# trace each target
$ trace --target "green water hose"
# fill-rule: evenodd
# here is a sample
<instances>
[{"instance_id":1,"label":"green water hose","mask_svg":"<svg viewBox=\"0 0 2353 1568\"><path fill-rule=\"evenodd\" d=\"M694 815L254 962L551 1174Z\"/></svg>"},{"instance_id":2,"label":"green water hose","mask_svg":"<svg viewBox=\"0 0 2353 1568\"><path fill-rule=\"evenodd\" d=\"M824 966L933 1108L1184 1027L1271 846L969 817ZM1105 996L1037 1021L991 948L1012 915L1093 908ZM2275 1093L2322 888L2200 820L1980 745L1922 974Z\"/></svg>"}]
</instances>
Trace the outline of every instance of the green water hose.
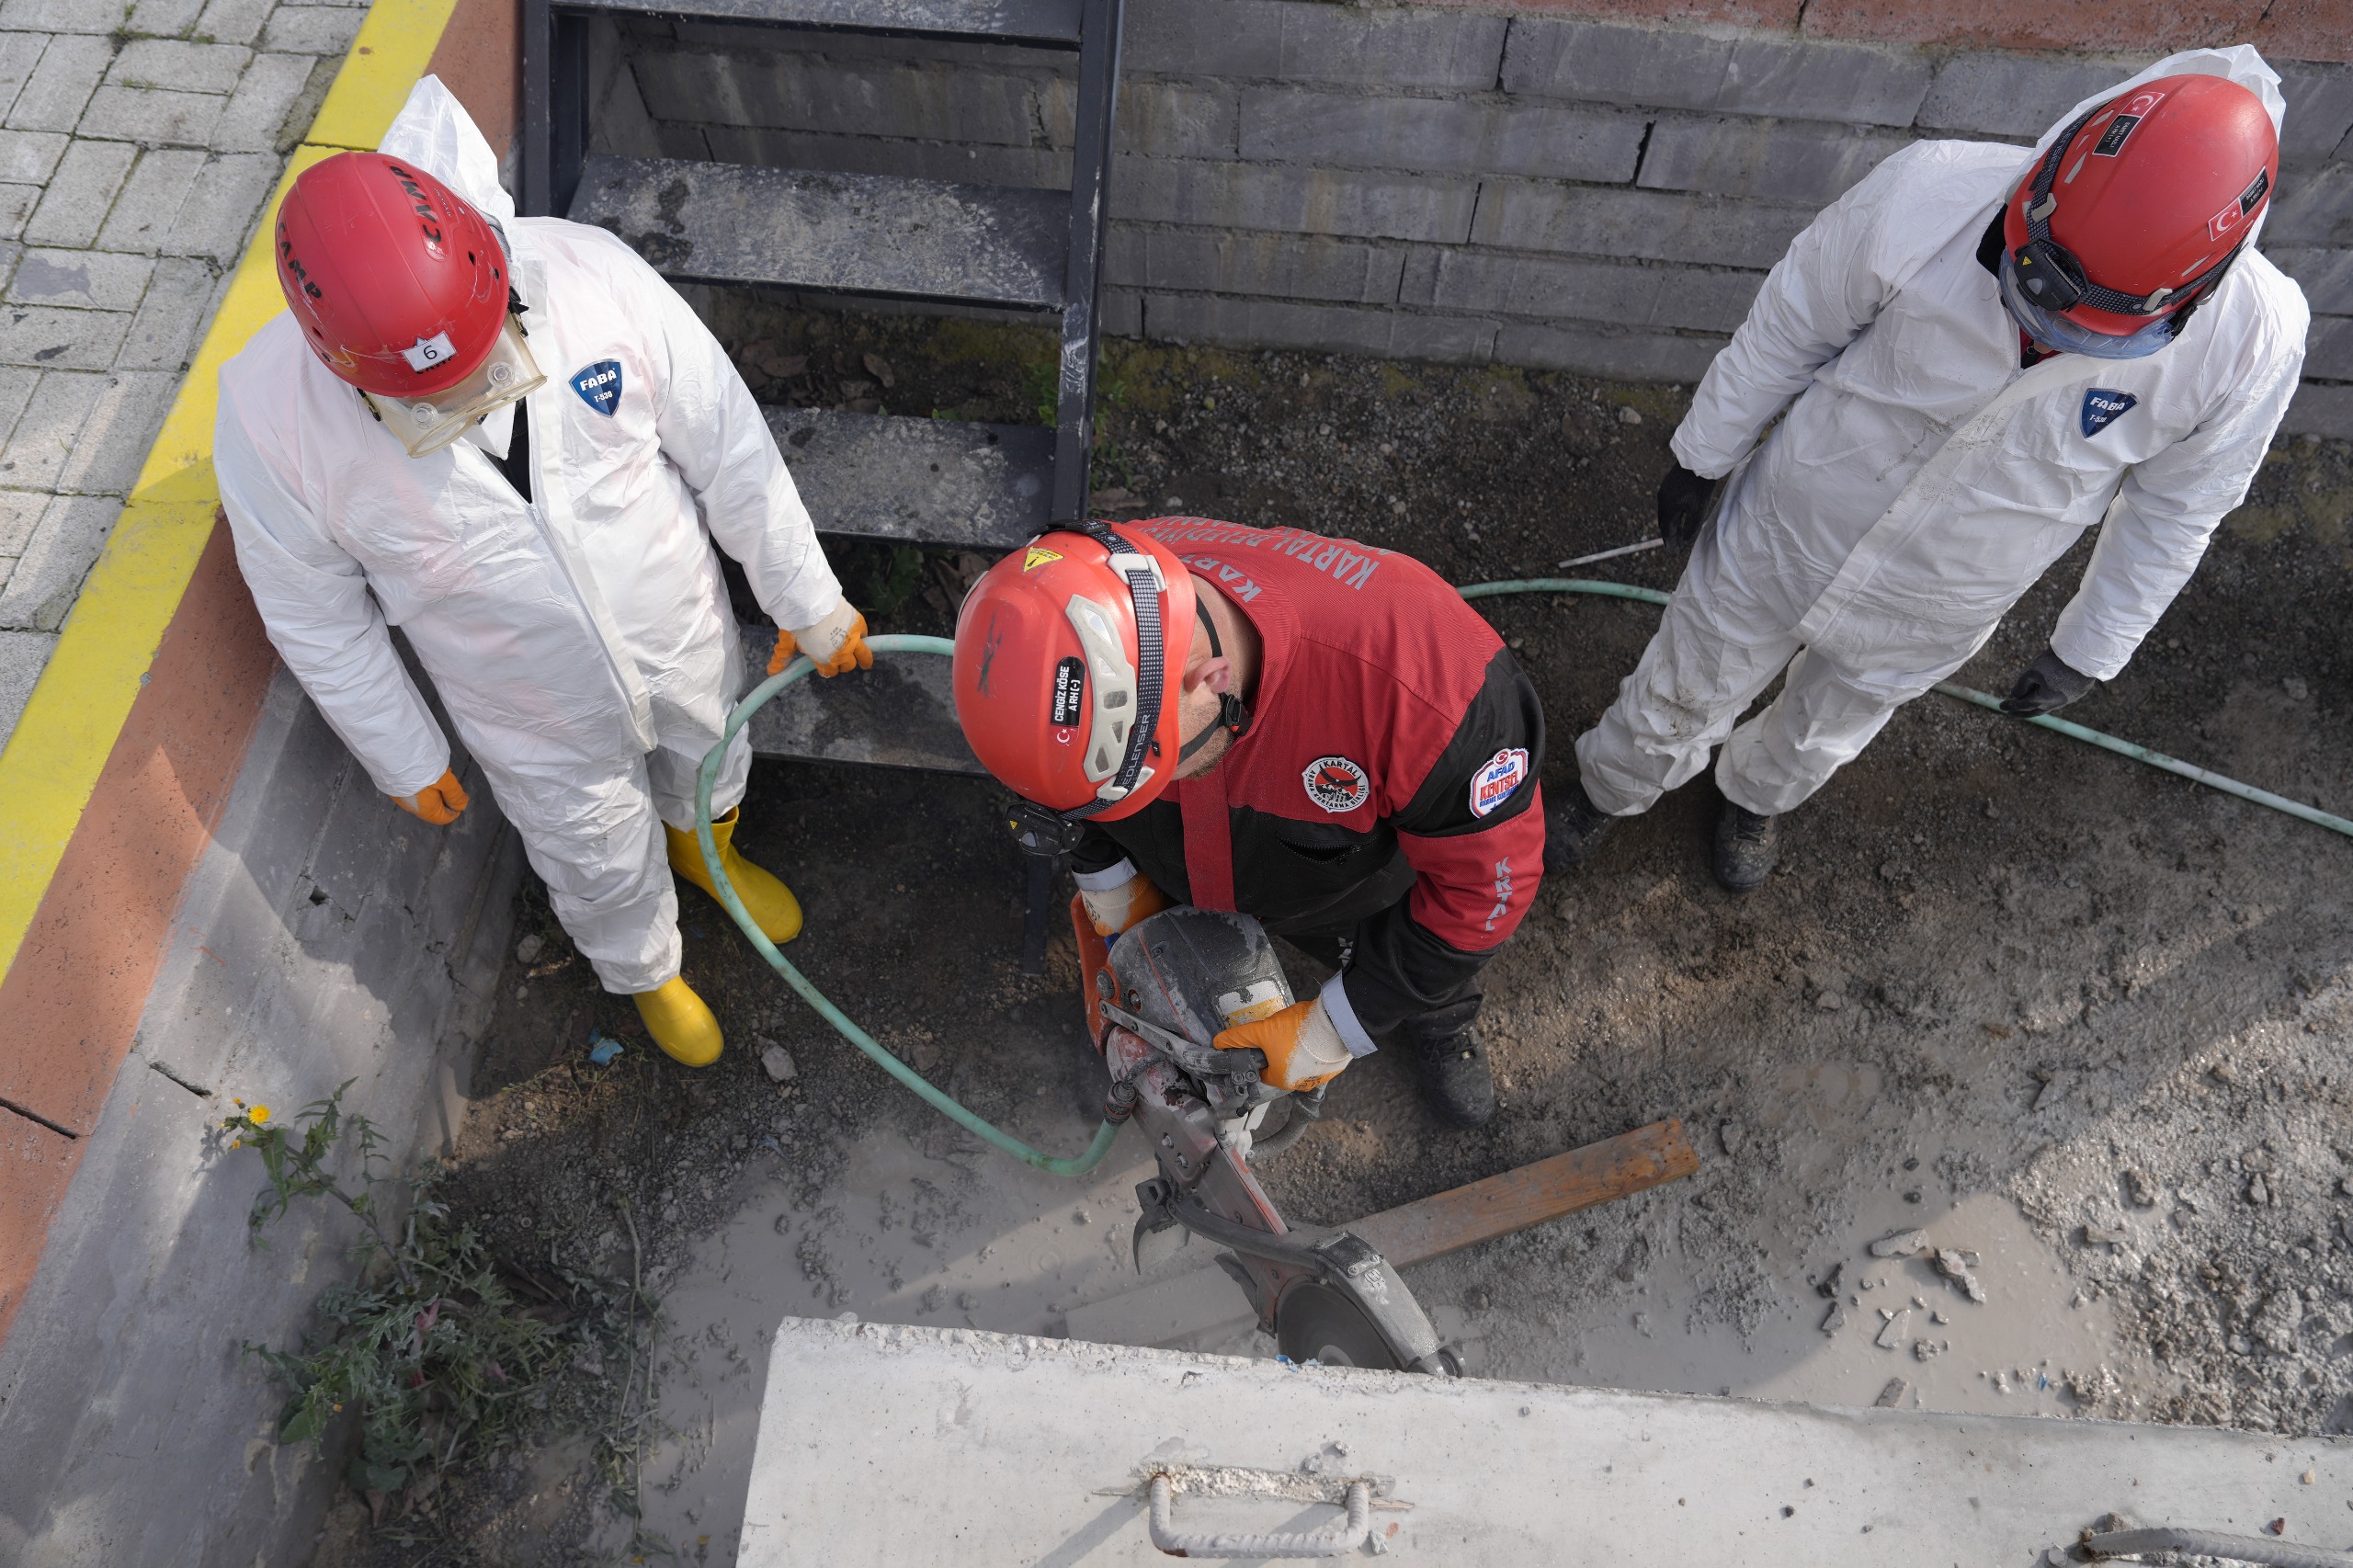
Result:
<instances>
[{"instance_id":1,"label":"green water hose","mask_svg":"<svg viewBox=\"0 0 2353 1568\"><path fill-rule=\"evenodd\" d=\"M935 1086L881 1046L820 992L776 947L750 916L722 869L711 828L711 793L716 775L730 744L760 707L790 685L810 674L814 665L803 655L754 688L731 712L722 737L704 760L698 778L696 835L721 902L749 941L798 994L841 1035L949 1119L1014 1158L1049 1174L1076 1176L1089 1173L1108 1155L1119 1130L1114 1122L1103 1120L1085 1152L1074 1157L1052 1157L991 1124ZM954 643L944 638L907 635L879 635L867 638L868 646L879 653L916 653L952 656Z\"/></svg>"},{"instance_id":2,"label":"green water hose","mask_svg":"<svg viewBox=\"0 0 2353 1568\"><path fill-rule=\"evenodd\" d=\"M753 946L800 995L847 1040L950 1120L1016 1159L1051 1175L1084 1176L1097 1167L1108 1153L1118 1133L1117 1123L1103 1121L1085 1152L1074 1157L1052 1157L996 1128L933 1085L876 1041L819 991L776 947L751 918L722 867L710 824L713 781L729 745L760 707L814 668L804 655L755 687L731 712L722 737L703 761L698 779L696 835L721 902ZM2054 716L2042 715L2028 722L2353 837L2353 822ZM1671 596L1658 590L1594 579L1530 578L1476 584L1458 590L1466 600L1523 593L1565 593L1623 598L1664 607ZM866 642L877 653L914 653L952 656L954 644L948 639L910 635L874 635ZM1933 689L1999 712L1998 698L1945 681Z\"/></svg>"},{"instance_id":3,"label":"green water hose","mask_svg":"<svg viewBox=\"0 0 2353 1568\"><path fill-rule=\"evenodd\" d=\"M2027 722L2352 837L2352 821L2047 713ZM1557 578L1529 578L1473 585L1458 590L1465 599L1524 593L1573 593L1630 599L1660 606L1667 605L1671 596L1659 590L1594 580ZM1936 692L2000 712L1999 698L1947 680L1933 687Z\"/></svg>"}]
</instances>

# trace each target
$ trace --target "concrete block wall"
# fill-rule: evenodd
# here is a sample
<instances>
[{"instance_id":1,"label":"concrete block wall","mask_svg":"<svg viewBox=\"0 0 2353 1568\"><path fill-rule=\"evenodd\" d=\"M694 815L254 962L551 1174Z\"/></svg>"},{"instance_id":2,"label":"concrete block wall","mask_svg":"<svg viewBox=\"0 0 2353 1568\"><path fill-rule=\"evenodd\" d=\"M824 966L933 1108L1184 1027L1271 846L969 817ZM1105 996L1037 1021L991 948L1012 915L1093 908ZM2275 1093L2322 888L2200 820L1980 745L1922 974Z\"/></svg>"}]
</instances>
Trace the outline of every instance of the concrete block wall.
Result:
<instances>
[{"instance_id":1,"label":"concrete block wall","mask_svg":"<svg viewBox=\"0 0 2353 1568\"><path fill-rule=\"evenodd\" d=\"M1630 380L1695 381L1743 315L1766 270L1813 213L1910 140L1949 136L2029 142L2069 107L2164 52L2110 55L1822 37L1687 17L1671 25L1565 14L1554 6L1357 6L1304 0L1130 0L1104 319L1116 334L1550 368ZM1033 186L1066 181L1074 97L1066 55L655 22L605 35L596 144L614 152ZM2264 249L2306 288L2315 312L2307 384L2289 426L2353 437L2353 67L2279 57L2279 48L2325 49L2294 33L2264 41L2290 103L2279 189Z\"/></svg>"},{"instance_id":2,"label":"concrete block wall","mask_svg":"<svg viewBox=\"0 0 2353 1568\"><path fill-rule=\"evenodd\" d=\"M461 1093L504 955L523 855L468 760L457 762L475 801L455 825L437 829L393 813L290 676L279 668L214 837L186 890L172 944L54 1224L38 1274L0 1347L0 1563L126 1565L306 1562L318 1517L343 1479L309 1449L273 1441L283 1391L241 1348L247 1340L290 1348L316 1328L313 1307L323 1287L345 1277L355 1225L322 1199L303 1200L252 1244L245 1217L265 1176L252 1152L230 1150L218 1126L239 1097L285 1118L351 1080L346 1108L373 1119L392 1152L442 1152L466 1109ZM0 1154L39 1155L20 1145L57 1135L44 1125L0 1112Z\"/></svg>"}]
</instances>

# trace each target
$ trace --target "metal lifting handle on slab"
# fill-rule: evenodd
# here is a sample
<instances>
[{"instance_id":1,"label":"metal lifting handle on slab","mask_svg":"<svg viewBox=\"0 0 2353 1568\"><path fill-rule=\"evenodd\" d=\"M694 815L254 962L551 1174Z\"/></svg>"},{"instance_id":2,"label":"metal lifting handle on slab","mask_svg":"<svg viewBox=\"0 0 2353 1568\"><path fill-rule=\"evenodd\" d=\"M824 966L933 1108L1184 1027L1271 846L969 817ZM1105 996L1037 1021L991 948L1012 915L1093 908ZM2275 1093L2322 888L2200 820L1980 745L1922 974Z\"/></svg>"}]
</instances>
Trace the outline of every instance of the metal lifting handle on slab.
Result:
<instances>
[{"instance_id":1,"label":"metal lifting handle on slab","mask_svg":"<svg viewBox=\"0 0 2353 1568\"><path fill-rule=\"evenodd\" d=\"M2026 722L2352 837L2353 821L2052 715L2029 717ZM1464 586L1457 590L1465 600L1522 593L1570 593L1621 598L1660 606L1670 603L1671 595L1659 590L1597 580L1562 578L1531 578L1497 581ZM2001 699L1949 681L1937 683L1934 691L2001 712Z\"/></svg>"},{"instance_id":2,"label":"metal lifting handle on slab","mask_svg":"<svg viewBox=\"0 0 2353 1568\"><path fill-rule=\"evenodd\" d=\"M731 712L722 736L704 759L698 777L696 836L721 903L753 946L813 1008L845 1038L934 1108L998 1150L1049 1174L1082 1176L1094 1169L1108 1153L1118 1132L1117 1123L1102 1121L1086 1151L1074 1157L1051 1157L992 1125L927 1082L855 1024L786 959L753 920L727 878L712 833L711 796L716 776L729 745L759 708L790 685L807 676L814 667L806 656L798 656L781 672L757 685ZM876 653L915 653L952 656L954 644L948 639L905 635L879 635L866 641Z\"/></svg>"},{"instance_id":3,"label":"metal lifting handle on slab","mask_svg":"<svg viewBox=\"0 0 2353 1568\"><path fill-rule=\"evenodd\" d=\"M2272 1540L2185 1528L2148 1528L2090 1535L2082 1542L2084 1550L2094 1561L2118 1556L2170 1552L2263 1564L2270 1568L2353 1568L2352 1555Z\"/></svg>"},{"instance_id":4,"label":"metal lifting handle on slab","mask_svg":"<svg viewBox=\"0 0 2353 1568\"><path fill-rule=\"evenodd\" d=\"M1346 1517L1332 1528L1317 1533L1242 1533L1179 1534L1173 1522L1175 1488L1169 1476L1155 1475L1150 1483L1150 1534L1155 1548L1170 1555L1198 1558L1299 1559L1337 1557L1354 1552L1370 1535L1370 1483L1360 1480L1349 1483L1345 1497Z\"/></svg>"}]
</instances>

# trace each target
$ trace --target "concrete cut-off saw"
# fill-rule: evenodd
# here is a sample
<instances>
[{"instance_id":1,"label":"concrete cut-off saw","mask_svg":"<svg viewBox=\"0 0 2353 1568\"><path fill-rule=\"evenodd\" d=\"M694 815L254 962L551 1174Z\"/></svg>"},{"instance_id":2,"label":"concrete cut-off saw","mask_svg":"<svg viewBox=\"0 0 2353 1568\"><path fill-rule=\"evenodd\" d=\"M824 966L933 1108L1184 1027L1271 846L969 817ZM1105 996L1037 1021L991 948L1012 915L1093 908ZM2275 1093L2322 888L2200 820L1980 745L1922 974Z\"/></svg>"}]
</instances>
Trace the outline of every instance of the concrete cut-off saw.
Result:
<instances>
[{"instance_id":1,"label":"concrete cut-off saw","mask_svg":"<svg viewBox=\"0 0 2353 1568\"><path fill-rule=\"evenodd\" d=\"M1289 1226L1252 1173L1249 1160L1290 1147L1321 1113L1324 1089L1293 1094L1263 1082L1263 1052L1216 1048L1215 1034L1290 1006L1296 1000L1267 933L1250 915L1181 906L1154 914L1108 945L1073 898L1088 1028L1109 1073L1106 1119L1135 1122L1150 1141L1160 1174L1139 1185L1133 1256L1140 1273L1191 1233L1225 1249L1215 1260L1244 1291L1265 1331L1293 1361L1460 1376L1460 1366L1391 1262L1351 1230Z\"/></svg>"}]
</instances>

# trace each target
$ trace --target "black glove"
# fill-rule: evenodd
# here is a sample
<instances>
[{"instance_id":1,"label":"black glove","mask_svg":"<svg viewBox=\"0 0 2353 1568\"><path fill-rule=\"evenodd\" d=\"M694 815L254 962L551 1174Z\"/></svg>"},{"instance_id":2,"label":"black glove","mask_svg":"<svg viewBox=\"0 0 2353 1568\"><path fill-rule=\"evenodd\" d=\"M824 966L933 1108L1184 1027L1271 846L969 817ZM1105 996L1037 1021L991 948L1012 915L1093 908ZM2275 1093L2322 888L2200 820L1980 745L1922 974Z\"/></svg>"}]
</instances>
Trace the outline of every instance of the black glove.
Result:
<instances>
[{"instance_id":1,"label":"black glove","mask_svg":"<svg viewBox=\"0 0 2353 1568\"><path fill-rule=\"evenodd\" d=\"M2018 677L2009 695L2000 705L2003 711L2015 716L2030 717L2049 713L2079 699L2098 683L2065 664L2054 652L2047 651Z\"/></svg>"},{"instance_id":2,"label":"black glove","mask_svg":"<svg viewBox=\"0 0 2353 1568\"><path fill-rule=\"evenodd\" d=\"M1720 481L1703 478L1677 462L1663 479L1658 492L1657 507L1661 536L1668 549L1687 550L1695 540Z\"/></svg>"}]
</instances>

